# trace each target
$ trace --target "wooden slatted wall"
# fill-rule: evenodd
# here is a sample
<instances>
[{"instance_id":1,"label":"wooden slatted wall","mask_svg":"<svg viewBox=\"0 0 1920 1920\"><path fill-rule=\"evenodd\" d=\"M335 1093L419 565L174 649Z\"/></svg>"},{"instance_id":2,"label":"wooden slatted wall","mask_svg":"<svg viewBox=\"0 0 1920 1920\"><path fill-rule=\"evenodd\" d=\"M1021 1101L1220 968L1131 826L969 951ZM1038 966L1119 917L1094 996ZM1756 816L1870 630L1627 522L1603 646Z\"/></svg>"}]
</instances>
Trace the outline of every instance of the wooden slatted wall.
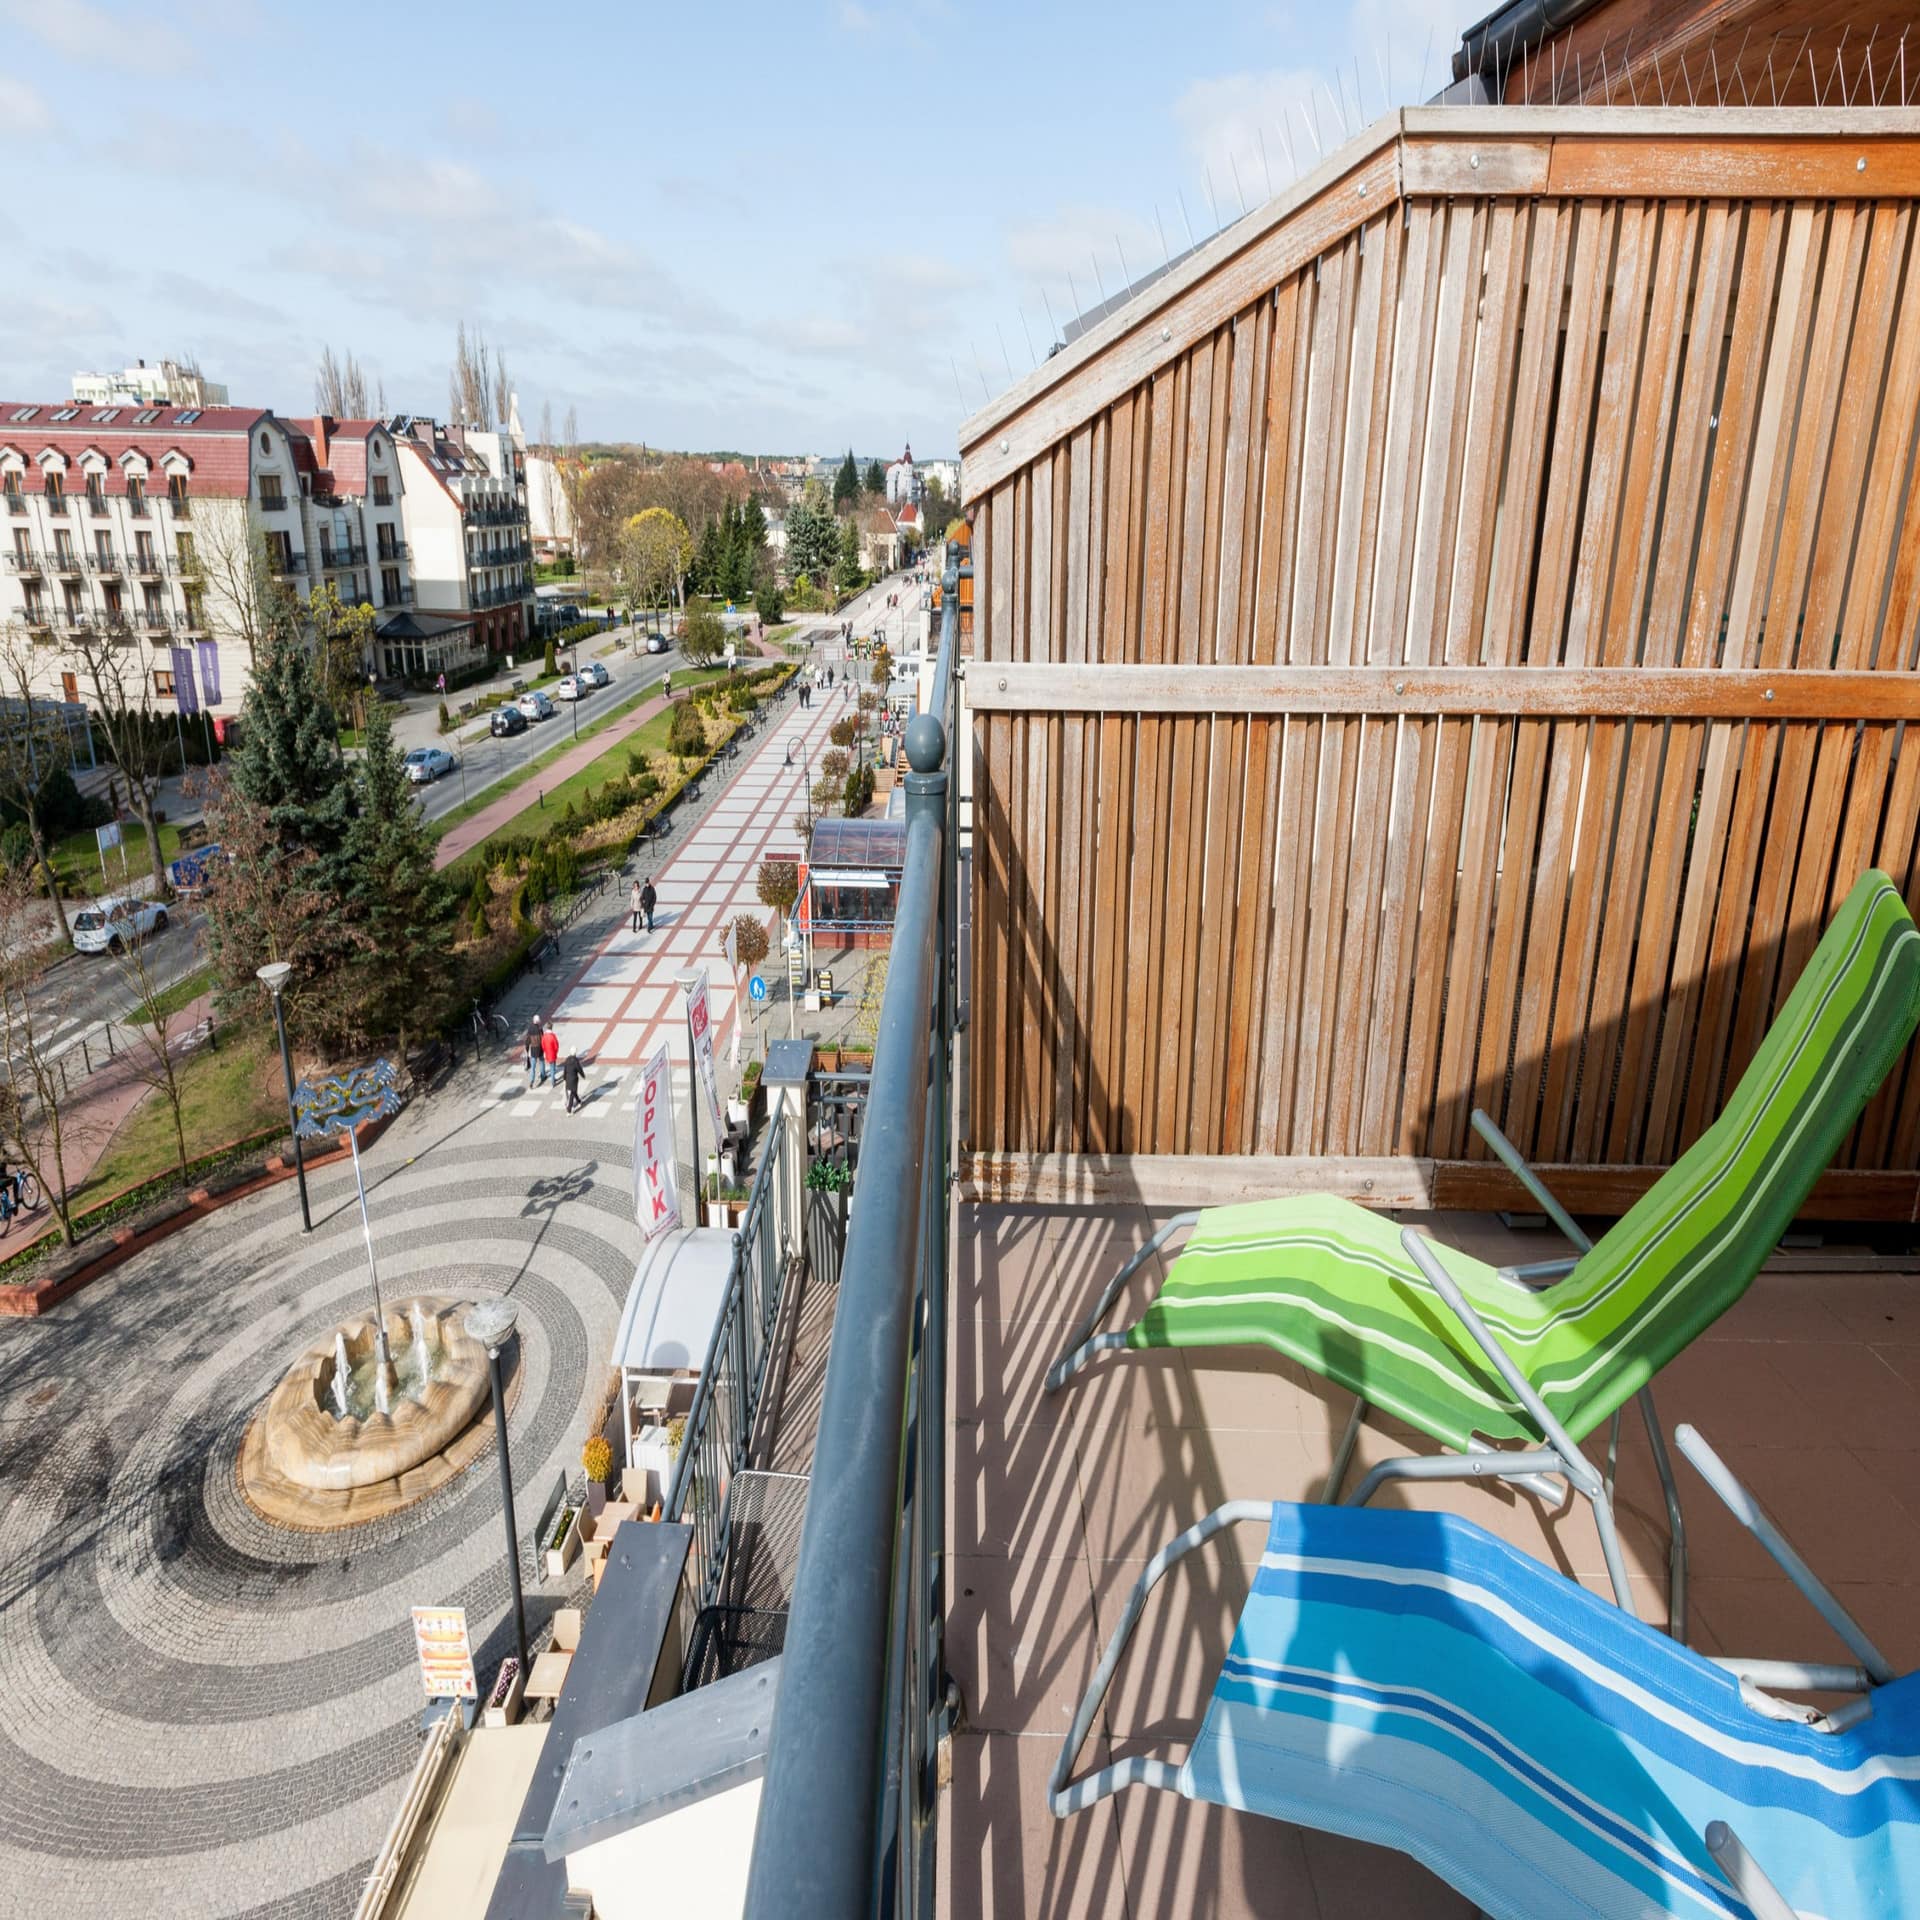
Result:
<instances>
[{"instance_id":1,"label":"wooden slatted wall","mask_svg":"<svg viewBox=\"0 0 1920 1920\"><path fill-rule=\"evenodd\" d=\"M1331 238L1110 397L1096 352L1075 376L1097 405L1043 400L966 448L976 564L974 1149L988 1154L1429 1156L1463 1175L1447 1196L1474 1197L1470 1108L1481 1103L1542 1164L1644 1169L1666 1163L1718 1108L1841 895L1867 863L1892 871L1920 907L1920 741L1908 724L1920 605L1920 282L1910 153L1872 150L1885 197L1693 193L1727 174L1698 118L1666 146L1699 150L1662 195L1605 193L1605 116L1564 114L1595 172L1554 192L1394 192L1348 202ZM1242 710L997 709L992 663L1514 669L1490 712L1288 712L1284 694ZM1896 674L1883 718L1773 719L1762 704L1722 717L1532 712L1528 690L1560 668ZM1844 1165L1899 1177L1844 1181L1829 1210L1912 1214L1920 1159L1920 1086L1904 1063L1868 1113ZM1471 180L1463 145L1413 156L1400 138L1396 181ZM1764 157L1745 149L1735 172L1764 184Z\"/></svg>"}]
</instances>

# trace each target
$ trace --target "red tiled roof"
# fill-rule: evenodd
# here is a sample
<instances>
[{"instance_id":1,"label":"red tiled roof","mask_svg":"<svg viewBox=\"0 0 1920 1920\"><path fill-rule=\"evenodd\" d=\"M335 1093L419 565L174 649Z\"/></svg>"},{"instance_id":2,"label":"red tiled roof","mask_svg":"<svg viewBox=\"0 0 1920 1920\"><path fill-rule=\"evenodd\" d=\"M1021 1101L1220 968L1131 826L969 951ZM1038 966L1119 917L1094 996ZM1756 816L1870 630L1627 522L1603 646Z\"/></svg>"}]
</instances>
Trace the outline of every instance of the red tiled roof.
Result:
<instances>
[{"instance_id":1,"label":"red tiled roof","mask_svg":"<svg viewBox=\"0 0 1920 1920\"><path fill-rule=\"evenodd\" d=\"M66 490L72 495L84 491L77 463L89 450L97 450L109 463L104 490L110 495L125 495L127 475L119 460L129 449L145 455L156 470L148 481L150 492L159 490L159 463L168 451L176 448L192 462L189 491L200 496L245 498L250 476L249 435L259 422L272 417L268 410L236 407L192 408L78 405L71 402L36 403L0 401L0 448L15 448L26 458L25 491L43 492L43 471L37 457L51 447L72 462ZM136 427L135 417L150 412L157 417ZM52 416L72 410L73 418L57 421ZM22 421L14 416L28 410L32 416Z\"/></svg>"}]
</instances>

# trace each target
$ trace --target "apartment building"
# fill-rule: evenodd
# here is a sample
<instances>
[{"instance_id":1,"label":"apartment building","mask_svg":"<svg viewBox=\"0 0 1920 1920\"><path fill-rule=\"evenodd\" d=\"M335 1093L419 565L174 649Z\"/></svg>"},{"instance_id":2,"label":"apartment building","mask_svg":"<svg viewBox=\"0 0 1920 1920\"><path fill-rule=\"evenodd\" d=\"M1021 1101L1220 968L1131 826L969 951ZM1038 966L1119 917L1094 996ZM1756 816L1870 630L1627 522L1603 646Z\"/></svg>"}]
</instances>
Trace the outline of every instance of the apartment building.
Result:
<instances>
[{"instance_id":1,"label":"apartment building","mask_svg":"<svg viewBox=\"0 0 1920 1920\"><path fill-rule=\"evenodd\" d=\"M525 456L508 433L444 425L423 417L399 416L390 425L401 463L405 524L420 621L452 619L471 623L471 663L526 650L532 643L533 580Z\"/></svg>"},{"instance_id":2,"label":"apartment building","mask_svg":"<svg viewBox=\"0 0 1920 1920\"><path fill-rule=\"evenodd\" d=\"M116 404L137 407L157 405L203 409L230 403L227 385L209 380L195 368L165 357L151 365L142 358L134 367L110 372L75 372L72 381L72 399L84 405L101 406Z\"/></svg>"},{"instance_id":3,"label":"apartment building","mask_svg":"<svg viewBox=\"0 0 1920 1920\"><path fill-rule=\"evenodd\" d=\"M156 709L210 714L217 725L239 710L259 634L253 608L261 569L301 602L329 580L346 603L373 603L385 625L407 610L412 594L403 530L401 473L392 437L380 422L286 421L261 408L0 403L0 642L29 663L36 693L85 702L91 687L84 652L100 638L134 652Z\"/></svg>"}]
</instances>

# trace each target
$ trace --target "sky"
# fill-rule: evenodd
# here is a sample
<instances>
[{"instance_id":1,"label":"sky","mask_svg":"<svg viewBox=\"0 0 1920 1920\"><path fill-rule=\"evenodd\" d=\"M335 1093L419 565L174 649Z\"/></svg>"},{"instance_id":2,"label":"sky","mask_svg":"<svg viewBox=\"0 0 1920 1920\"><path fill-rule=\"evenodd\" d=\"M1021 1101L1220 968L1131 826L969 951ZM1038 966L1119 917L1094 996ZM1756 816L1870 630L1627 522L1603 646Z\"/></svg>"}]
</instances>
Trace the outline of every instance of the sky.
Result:
<instances>
[{"instance_id":1,"label":"sky","mask_svg":"<svg viewBox=\"0 0 1920 1920\"><path fill-rule=\"evenodd\" d=\"M418 0L296 9L274 0L0 0L0 126L9 130L13 189L0 204L0 398L64 398L72 373L189 352L242 403L309 413L321 347L355 353L395 410L446 414L447 370L462 319L506 359L529 433L575 409L581 436L701 450L953 454L960 421L1029 370L1068 317L1259 202L1383 110L1436 92L1475 0L1328 0L1318 5L987 0L742 0L694 6Z\"/></svg>"}]
</instances>

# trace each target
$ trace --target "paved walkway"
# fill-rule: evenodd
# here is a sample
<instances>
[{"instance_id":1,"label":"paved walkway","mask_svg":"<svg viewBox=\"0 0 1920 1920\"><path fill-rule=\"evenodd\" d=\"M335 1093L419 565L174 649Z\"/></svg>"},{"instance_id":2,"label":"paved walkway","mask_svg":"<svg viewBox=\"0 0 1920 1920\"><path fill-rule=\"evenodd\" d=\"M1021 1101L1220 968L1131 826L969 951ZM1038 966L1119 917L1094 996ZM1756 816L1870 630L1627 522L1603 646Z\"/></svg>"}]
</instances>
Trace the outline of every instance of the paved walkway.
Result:
<instances>
[{"instance_id":1,"label":"paved walkway","mask_svg":"<svg viewBox=\"0 0 1920 1920\"><path fill-rule=\"evenodd\" d=\"M841 684L804 710L790 705L678 851L653 876L660 901L655 932L634 934L626 923L617 924L561 997L554 1012L563 1053L576 1052L593 1062L596 1082L604 1085L646 1060L664 1039L683 1048L684 1023L674 975L704 963L710 970L711 1005L717 1044L725 1051L736 1015L734 982L719 947L726 922L741 912L767 917L755 886L758 864L773 851L799 851L792 821L801 804L809 764L818 766L833 722L851 707L854 689Z\"/></svg>"}]
</instances>

